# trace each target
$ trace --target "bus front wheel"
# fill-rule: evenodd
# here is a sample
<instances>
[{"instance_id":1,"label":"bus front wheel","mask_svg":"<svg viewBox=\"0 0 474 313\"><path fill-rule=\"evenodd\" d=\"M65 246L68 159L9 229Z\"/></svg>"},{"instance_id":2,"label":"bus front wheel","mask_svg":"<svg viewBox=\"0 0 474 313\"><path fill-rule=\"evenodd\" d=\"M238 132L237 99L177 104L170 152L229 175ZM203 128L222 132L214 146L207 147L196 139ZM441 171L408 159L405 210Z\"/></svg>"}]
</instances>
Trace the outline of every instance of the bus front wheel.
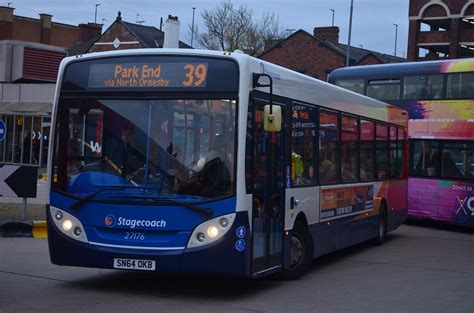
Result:
<instances>
[{"instance_id":1,"label":"bus front wheel","mask_svg":"<svg viewBox=\"0 0 474 313\"><path fill-rule=\"evenodd\" d=\"M385 202L382 202L380 206L380 211L378 219L377 237L375 239L375 244L378 245L382 245L384 242L386 238L387 232L387 211L386 207Z\"/></svg>"},{"instance_id":2,"label":"bus front wheel","mask_svg":"<svg viewBox=\"0 0 474 313\"><path fill-rule=\"evenodd\" d=\"M305 271L309 269L312 263L313 253L313 242L311 234L308 229L306 225L296 220L291 236L290 249L290 262L289 267L284 270L282 274L284 279L296 279L303 275Z\"/></svg>"}]
</instances>

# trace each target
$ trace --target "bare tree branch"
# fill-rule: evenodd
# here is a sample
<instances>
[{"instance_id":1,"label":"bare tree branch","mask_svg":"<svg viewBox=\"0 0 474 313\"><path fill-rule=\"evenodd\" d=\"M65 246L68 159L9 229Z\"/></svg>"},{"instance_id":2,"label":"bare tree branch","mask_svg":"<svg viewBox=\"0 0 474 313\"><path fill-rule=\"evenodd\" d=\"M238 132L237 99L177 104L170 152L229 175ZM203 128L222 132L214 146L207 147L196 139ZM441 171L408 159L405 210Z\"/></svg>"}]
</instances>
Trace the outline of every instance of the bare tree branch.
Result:
<instances>
[{"instance_id":1,"label":"bare tree branch","mask_svg":"<svg viewBox=\"0 0 474 313\"><path fill-rule=\"evenodd\" d=\"M274 13L265 13L260 20L254 20L253 13L246 5L241 5L237 8L228 0L226 2L221 2L215 9L209 10L205 10L201 15L203 21L204 31L200 32L197 26L194 30L194 36L201 47L208 49L216 50L233 51L238 49L242 50L251 55L258 55L264 51L265 45L269 40L274 40L283 37L283 31L278 18Z\"/></svg>"}]
</instances>

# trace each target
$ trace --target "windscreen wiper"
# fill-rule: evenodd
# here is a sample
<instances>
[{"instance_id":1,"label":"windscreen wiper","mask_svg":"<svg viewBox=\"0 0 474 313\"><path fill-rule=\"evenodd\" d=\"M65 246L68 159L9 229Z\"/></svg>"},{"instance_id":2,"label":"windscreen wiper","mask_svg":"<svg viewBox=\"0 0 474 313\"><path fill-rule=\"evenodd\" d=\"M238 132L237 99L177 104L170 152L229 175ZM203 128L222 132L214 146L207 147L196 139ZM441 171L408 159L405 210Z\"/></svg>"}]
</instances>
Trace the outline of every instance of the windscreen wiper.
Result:
<instances>
[{"instance_id":1,"label":"windscreen wiper","mask_svg":"<svg viewBox=\"0 0 474 313\"><path fill-rule=\"evenodd\" d=\"M192 210L198 213L202 214L206 216L213 216L214 213L212 209L204 208L199 207L191 203L178 201L172 199L160 197L161 196L143 196L139 195L141 196L120 196L117 198L148 199L155 200L155 201L160 203L161 204L178 206L182 206Z\"/></svg>"},{"instance_id":2,"label":"windscreen wiper","mask_svg":"<svg viewBox=\"0 0 474 313\"><path fill-rule=\"evenodd\" d=\"M103 186L103 187L98 189L98 190L87 196L83 198L80 198L77 202L73 203L70 207L71 210L75 210L78 209L95 197L98 194L108 190L115 190L136 189L157 189L152 187L130 186Z\"/></svg>"}]
</instances>

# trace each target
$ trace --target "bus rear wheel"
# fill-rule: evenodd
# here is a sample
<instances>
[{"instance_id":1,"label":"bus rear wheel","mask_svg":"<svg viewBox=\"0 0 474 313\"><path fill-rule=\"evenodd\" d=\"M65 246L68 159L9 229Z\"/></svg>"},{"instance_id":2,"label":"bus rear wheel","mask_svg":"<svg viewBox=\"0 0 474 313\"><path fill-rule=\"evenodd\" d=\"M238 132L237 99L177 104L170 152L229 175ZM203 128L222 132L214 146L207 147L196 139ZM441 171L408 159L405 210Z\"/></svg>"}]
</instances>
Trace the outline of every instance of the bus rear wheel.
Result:
<instances>
[{"instance_id":1,"label":"bus rear wheel","mask_svg":"<svg viewBox=\"0 0 474 313\"><path fill-rule=\"evenodd\" d=\"M289 280L296 279L303 275L310 267L312 263L313 253L313 243L311 234L308 229L306 225L298 221L296 221L291 235L290 242L290 263L289 267L285 269L282 273L282 277Z\"/></svg>"},{"instance_id":2,"label":"bus rear wheel","mask_svg":"<svg viewBox=\"0 0 474 313\"><path fill-rule=\"evenodd\" d=\"M384 202L380 205L380 211L378 219L377 236L375 239L375 244L378 245L382 245L384 242L386 238L387 232L387 211L386 206Z\"/></svg>"}]
</instances>

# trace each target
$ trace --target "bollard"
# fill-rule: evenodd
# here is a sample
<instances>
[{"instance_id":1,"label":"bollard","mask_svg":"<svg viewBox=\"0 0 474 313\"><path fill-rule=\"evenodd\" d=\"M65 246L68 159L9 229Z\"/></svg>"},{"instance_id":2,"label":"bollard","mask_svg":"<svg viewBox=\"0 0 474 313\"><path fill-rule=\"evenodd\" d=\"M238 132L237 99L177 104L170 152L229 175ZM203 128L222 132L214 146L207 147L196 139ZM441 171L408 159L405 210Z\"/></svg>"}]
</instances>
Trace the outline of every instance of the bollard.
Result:
<instances>
[{"instance_id":1,"label":"bollard","mask_svg":"<svg viewBox=\"0 0 474 313\"><path fill-rule=\"evenodd\" d=\"M27 199L25 196L23 199L23 203L21 211L21 218L22 220L26 220L27 212Z\"/></svg>"}]
</instances>

